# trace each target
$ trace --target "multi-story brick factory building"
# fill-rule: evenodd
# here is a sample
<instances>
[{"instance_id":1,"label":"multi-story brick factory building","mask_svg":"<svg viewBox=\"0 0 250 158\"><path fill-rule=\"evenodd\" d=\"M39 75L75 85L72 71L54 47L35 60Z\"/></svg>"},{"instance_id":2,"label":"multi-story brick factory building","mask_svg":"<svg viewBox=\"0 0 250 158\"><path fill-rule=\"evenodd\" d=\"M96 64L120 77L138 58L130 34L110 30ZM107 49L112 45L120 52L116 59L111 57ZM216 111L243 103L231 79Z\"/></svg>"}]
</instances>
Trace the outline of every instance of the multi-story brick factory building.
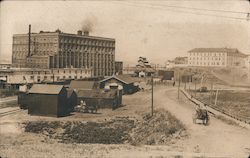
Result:
<instances>
[{"instance_id":1,"label":"multi-story brick factory building","mask_svg":"<svg viewBox=\"0 0 250 158\"><path fill-rule=\"evenodd\" d=\"M89 68L93 69L93 76L109 76L114 74L115 64L115 39L109 38L90 36L86 30L85 32L79 31L75 34L64 33L57 29L55 32L47 32L41 31L38 33L30 33L30 27L28 34L17 34L13 35L12 62L14 67L43 68Z\"/></svg>"},{"instance_id":2,"label":"multi-story brick factory building","mask_svg":"<svg viewBox=\"0 0 250 158\"><path fill-rule=\"evenodd\" d=\"M224 48L197 48L190 50L188 53L188 65L190 66L194 66L213 67L244 67L245 65L245 59L247 56L239 51L238 49Z\"/></svg>"}]
</instances>

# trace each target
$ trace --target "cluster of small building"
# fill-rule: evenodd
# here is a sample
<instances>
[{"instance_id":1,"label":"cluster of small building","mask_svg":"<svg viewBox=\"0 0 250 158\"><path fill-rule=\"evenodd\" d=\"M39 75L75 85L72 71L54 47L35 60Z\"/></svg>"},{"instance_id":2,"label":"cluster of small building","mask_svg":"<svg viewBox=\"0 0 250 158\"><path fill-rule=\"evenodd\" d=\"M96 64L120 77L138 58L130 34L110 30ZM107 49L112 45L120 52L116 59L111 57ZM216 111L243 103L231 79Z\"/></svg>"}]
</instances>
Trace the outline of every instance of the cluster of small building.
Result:
<instances>
[{"instance_id":1,"label":"cluster of small building","mask_svg":"<svg viewBox=\"0 0 250 158\"><path fill-rule=\"evenodd\" d=\"M33 84L30 89L25 85L20 87L20 91L23 91L19 94L18 101L21 108L28 109L28 113L32 115L53 116L59 117L69 115L80 102L83 101L89 106L95 105L99 108L110 108L115 109L122 105L122 95L136 93L139 89L139 85L135 83L138 81L129 76L111 76L99 81L77 80L73 80L68 84L64 85L48 84Z\"/></svg>"}]
</instances>

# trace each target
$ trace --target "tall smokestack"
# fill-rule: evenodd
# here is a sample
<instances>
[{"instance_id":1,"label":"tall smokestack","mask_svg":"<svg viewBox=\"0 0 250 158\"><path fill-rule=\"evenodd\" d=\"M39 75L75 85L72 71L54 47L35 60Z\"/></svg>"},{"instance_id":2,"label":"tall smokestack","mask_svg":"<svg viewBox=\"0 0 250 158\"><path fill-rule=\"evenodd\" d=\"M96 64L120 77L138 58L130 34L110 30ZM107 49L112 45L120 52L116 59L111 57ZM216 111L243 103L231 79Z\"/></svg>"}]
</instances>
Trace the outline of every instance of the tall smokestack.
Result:
<instances>
[{"instance_id":1,"label":"tall smokestack","mask_svg":"<svg viewBox=\"0 0 250 158\"><path fill-rule=\"evenodd\" d=\"M29 23L29 27L28 40L28 58L30 56L30 52L31 38L31 25Z\"/></svg>"}]
</instances>

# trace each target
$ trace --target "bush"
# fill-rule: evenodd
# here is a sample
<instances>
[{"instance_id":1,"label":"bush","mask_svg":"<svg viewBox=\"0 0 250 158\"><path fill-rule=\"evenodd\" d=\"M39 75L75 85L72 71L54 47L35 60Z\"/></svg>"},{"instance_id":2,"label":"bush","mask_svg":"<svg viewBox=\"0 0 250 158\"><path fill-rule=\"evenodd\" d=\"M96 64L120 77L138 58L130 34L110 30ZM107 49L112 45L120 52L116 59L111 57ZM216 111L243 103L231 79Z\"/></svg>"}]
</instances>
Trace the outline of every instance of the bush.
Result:
<instances>
[{"instance_id":1,"label":"bush","mask_svg":"<svg viewBox=\"0 0 250 158\"><path fill-rule=\"evenodd\" d=\"M207 87L204 87L204 86L200 88L196 91L201 92L208 92L208 91Z\"/></svg>"}]
</instances>

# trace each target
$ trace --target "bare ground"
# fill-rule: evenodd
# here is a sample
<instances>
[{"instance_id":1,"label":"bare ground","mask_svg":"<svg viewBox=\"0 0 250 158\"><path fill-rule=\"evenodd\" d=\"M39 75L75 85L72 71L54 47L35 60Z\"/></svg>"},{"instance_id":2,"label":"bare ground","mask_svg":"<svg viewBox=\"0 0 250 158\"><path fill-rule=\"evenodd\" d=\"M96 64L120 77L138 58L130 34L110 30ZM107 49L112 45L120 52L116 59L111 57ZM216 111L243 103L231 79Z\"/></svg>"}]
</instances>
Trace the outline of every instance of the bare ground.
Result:
<instances>
[{"instance_id":1,"label":"bare ground","mask_svg":"<svg viewBox=\"0 0 250 158\"><path fill-rule=\"evenodd\" d=\"M232 125L233 124L228 124L219 119L212 117L211 122L209 126L205 126L198 124L193 124L192 119L192 114L194 111L194 106L186 100L182 94L180 100L177 99L177 91L172 88L163 88L157 92L160 94L164 94L165 97L156 94L155 96L156 104L160 107L165 107L168 111L176 116L179 120L185 124L190 134L190 138L185 140L180 146L182 145L185 147L184 151L194 152L209 153L213 153L219 156L238 157L247 157L250 152L250 131L241 127Z\"/></svg>"},{"instance_id":2,"label":"bare ground","mask_svg":"<svg viewBox=\"0 0 250 158\"><path fill-rule=\"evenodd\" d=\"M56 118L28 116L26 111L2 117L0 121L0 151L2 157L39 157L61 157L115 157L174 157L247 157L250 153L250 131L235 125L233 125L219 119L212 117L211 122L209 126L205 126L198 124L193 124L192 119L192 114L194 111L194 106L185 99L182 95L180 100L177 99L177 89L172 87L164 87L160 86L155 89L154 97L155 109L165 109L171 113L185 125L189 134L187 137L176 137L172 139L165 145L139 145L135 146L127 144L112 144L108 145L98 144L70 144L58 143L58 141L36 134L23 132L22 123L26 121L56 121L54 120L67 121L69 120L74 121L78 120L87 121L94 121L99 122L103 120L118 116L123 117L129 116L134 119L141 120L138 116L146 112L150 112L150 92L142 92L129 96L125 96L124 99L125 106L114 111L106 110L100 111L100 114L93 115L89 114L82 115L78 114L63 118Z\"/></svg>"}]
</instances>

